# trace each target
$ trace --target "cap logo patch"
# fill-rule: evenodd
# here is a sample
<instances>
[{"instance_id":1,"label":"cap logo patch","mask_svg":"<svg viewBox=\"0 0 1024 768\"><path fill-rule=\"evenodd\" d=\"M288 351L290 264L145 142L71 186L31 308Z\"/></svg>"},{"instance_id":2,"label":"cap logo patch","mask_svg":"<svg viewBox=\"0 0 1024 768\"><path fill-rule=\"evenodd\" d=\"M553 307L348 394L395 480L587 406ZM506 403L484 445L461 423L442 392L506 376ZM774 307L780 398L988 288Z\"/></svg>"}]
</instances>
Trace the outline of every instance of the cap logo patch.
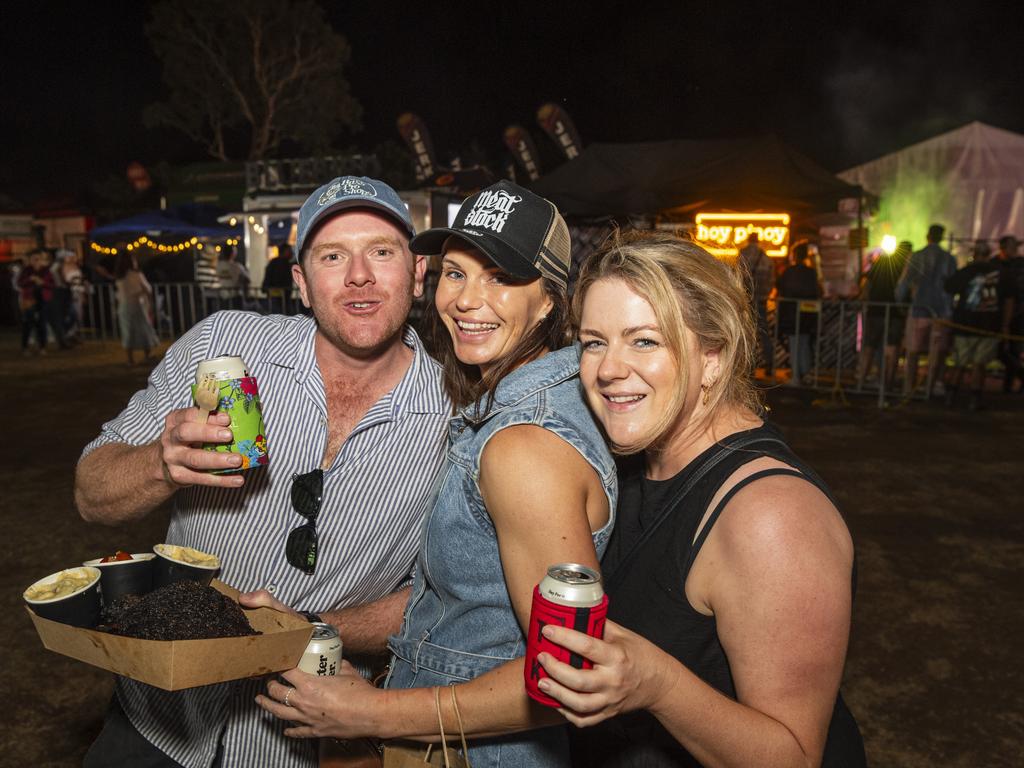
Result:
<instances>
[{"instance_id":1,"label":"cap logo patch","mask_svg":"<svg viewBox=\"0 0 1024 768\"><path fill-rule=\"evenodd\" d=\"M344 196L351 196L355 195L367 197L377 197L377 191L372 185L359 179L353 178L346 178L338 182L333 183L322 193L318 200L318 206L323 206L335 200L340 193Z\"/></svg>"},{"instance_id":2,"label":"cap logo patch","mask_svg":"<svg viewBox=\"0 0 1024 768\"><path fill-rule=\"evenodd\" d=\"M500 233L509 217L515 210L515 205L522 201L522 197L513 195L503 190L485 190L476 201L463 222L463 226L468 227L473 226L480 227Z\"/></svg>"},{"instance_id":3,"label":"cap logo patch","mask_svg":"<svg viewBox=\"0 0 1024 768\"><path fill-rule=\"evenodd\" d=\"M341 187L340 183L333 183L321 194L318 200L318 205L322 206L331 201L335 198Z\"/></svg>"}]
</instances>

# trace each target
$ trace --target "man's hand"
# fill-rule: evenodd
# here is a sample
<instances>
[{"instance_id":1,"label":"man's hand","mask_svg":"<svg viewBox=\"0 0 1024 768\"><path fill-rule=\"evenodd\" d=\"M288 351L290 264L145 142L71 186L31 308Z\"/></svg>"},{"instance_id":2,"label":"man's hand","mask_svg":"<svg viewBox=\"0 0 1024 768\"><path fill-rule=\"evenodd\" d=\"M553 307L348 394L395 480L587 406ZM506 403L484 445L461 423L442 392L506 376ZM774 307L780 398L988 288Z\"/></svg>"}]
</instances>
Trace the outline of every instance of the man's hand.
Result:
<instances>
[{"instance_id":1,"label":"man's hand","mask_svg":"<svg viewBox=\"0 0 1024 768\"><path fill-rule=\"evenodd\" d=\"M239 453L211 451L202 449L204 443L223 444L232 442L229 415L224 413L212 413L204 420L203 415L196 407L171 411L165 419L165 427L159 441L162 480L175 488L196 485L203 485L225 487L241 487L244 479L239 475L212 474L210 470L223 470L238 469L243 462Z\"/></svg>"},{"instance_id":2,"label":"man's hand","mask_svg":"<svg viewBox=\"0 0 1024 768\"><path fill-rule=\"evenodd\" d=\"M112 442L99 446L80 461L76 470L75 487L75 503L83 520L110 525L120 524L143 517L171 497L179 489L194 485L234 488L243 486L243 477L237 474L213 474L211 470L239 469L243 459L238 453L203 450L203 443L223 444L231 442L230 417L222 413L206 414L195 408L173 410L166 416L164 429L158 438L141 446Z\"/></svg>"}]
</instances>

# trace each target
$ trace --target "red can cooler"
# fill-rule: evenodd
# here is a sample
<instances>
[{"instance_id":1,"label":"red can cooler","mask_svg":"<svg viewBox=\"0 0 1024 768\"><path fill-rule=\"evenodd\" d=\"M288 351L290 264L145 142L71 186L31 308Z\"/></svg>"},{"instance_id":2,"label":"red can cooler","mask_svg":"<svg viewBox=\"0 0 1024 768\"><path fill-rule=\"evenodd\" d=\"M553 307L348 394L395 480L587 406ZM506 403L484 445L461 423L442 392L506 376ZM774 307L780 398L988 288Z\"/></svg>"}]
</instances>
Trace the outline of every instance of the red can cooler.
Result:
<instances>
[{"instance_id":1,"label":"red can cooler","mask_svg":"<svg viewBox=\"0 0 1024 768\"><path fill-rule=\"evenodd\" d=\"M543 651L576 668L587 669L593 667L590 661L546 639L541 633L544 626L550 624L567 627L602 639L609 600L603 591L600 575L592 569L581 565L568 563L551 566L542 582L535 588L528 630L524 672L526 691L535 701L550 707L560 707L560 703L540 691L536 684L548 675L537 659L538 654Z\"/></svg>"}]
</instances>

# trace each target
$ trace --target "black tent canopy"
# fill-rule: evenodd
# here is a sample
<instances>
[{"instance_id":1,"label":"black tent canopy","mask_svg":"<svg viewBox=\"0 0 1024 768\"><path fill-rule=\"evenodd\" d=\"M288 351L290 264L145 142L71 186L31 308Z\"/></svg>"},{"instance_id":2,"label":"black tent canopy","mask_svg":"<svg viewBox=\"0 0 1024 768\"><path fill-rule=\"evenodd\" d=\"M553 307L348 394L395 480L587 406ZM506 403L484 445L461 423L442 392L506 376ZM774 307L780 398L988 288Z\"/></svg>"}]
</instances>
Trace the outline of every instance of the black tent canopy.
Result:
<instances>
[{"instance_id":1,"label":"black tent canopy","mask_svg":"<svg viewBox=\"0 0 1024 768\"><path fill-rule=\"evenodd\" d=\"M599 143L588 146L578 157L530 185L532 190L555 203L564 215L588 218L622 214L648 215L672 209L764 210L819 212L835 210L839 199L858 196L860 189L843 181L772 135L745 139L689 140L623 144Z\"/></svg>"}]
</instances>

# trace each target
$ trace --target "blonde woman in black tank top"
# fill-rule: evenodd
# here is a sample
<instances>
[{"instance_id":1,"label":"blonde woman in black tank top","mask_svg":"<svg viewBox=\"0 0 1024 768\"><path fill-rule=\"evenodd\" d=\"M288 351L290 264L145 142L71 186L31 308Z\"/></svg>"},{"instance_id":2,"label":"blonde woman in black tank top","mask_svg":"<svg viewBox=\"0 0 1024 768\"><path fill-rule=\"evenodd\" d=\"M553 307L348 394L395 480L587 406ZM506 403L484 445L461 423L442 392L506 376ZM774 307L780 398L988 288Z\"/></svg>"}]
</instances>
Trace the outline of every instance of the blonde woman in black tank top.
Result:
<instances>
[{"instance_id":1,"label":"blonde woman in black tank top","mask_svg":"<svg viewBox=\"0 0 1024 768\"><path fill-rule=\"evenodd\" d=\"M838 693L850 630L855 550L848 530L822 481L791 453L776 430L762 421L760 404L753 385L754 323L741 275L691 242L663 234L635 234L618 238L583 266L573 302L581 346L581 380L589 403L615 452L636 457L623 462L619 522L602 565L610 598L609 620L603 642L553 625L544 630L550 639L594 661L594 670L577 670L545 655L541 660L551 677L541 685L563 704L562 714L578 727L574 763L588 768L618 766L863 766L865 761L859 730Z\"/></svg>"}]
</instances>

